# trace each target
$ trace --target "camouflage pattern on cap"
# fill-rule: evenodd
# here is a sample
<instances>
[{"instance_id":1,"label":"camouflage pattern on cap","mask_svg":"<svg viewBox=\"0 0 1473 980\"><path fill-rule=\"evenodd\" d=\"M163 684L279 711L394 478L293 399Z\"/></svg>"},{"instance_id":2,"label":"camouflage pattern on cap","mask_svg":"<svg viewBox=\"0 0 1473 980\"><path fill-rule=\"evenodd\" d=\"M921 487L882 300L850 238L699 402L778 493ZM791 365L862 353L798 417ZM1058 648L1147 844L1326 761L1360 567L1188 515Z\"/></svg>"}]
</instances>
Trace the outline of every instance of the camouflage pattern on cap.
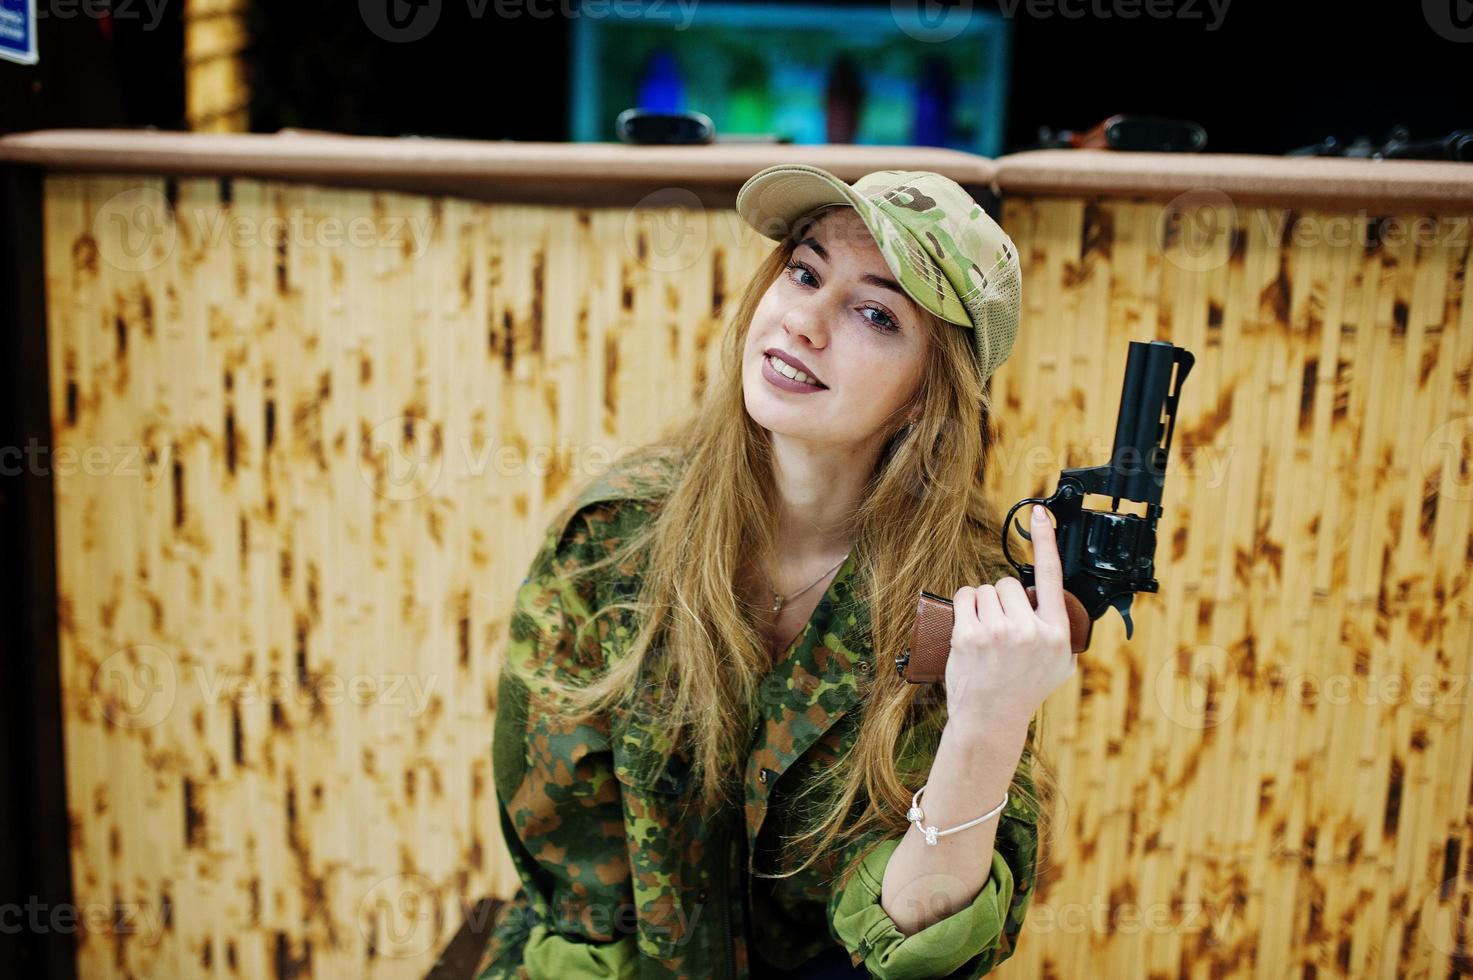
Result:
<instances>
[{"instance_id":1,"label":"camouflage pattern on cap","mask_svg":"<svg viewBox=\"0 0 1473 980\"><path fill-rule=\"evenodd\" d=\"M796 164L768 167L752 176L739 191L736 208L745 221L769 238L780 240L797 229L803 218L824 207L847 204L856 208L898 282L919 305L943 320L972 329L980 376L985 381L1011 353L1016 337L1022 302L1021 275L1016 246L992 217L956 182L936 172L885 170L869 173L850 185L820 168Z\"/></svg>"}]
</instances>

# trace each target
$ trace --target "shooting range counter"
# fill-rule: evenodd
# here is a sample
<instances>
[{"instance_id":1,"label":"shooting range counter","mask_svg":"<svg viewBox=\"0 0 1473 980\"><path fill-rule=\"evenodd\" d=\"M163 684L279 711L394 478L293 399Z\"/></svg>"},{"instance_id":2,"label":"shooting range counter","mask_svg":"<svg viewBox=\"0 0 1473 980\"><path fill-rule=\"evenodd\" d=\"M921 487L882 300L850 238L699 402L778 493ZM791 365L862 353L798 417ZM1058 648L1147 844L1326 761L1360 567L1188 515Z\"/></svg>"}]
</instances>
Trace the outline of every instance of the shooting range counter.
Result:
<instances>
[{"instance_id":1,"label":"shooting range counter","mask_svg":"<svg viewBox=\"0 0 1473 980\"><path fill-rule=\"evenodd\" d=\"M942 149L827 146L644 147L348 137L57 130L0 138L8 447L36 446L12 480L7 521L17 548L4 594L24 638L2 703L37 781L5 802L24 831L43 902L128 906L148 929L113 933L105 923L48 935L45 973L183 975L213 961L252 977L309 964L317 976L364 975L370 959L422 976L483 897L507 898L516 884L496 819L489 752L502 645L513 598L546 524L574 486L690 409L720 369L721 337L751 275L771 246L731 210L740 183L768 164L810 162L851 180L874 169L933 169L953 177L995 213L1021 250L1026 308L1016 348L993 382L999 443L986 483L999 505L1051 488L1061 469L1107 460L1128 341L1168 339L1197 357L1173 444L1155 565L1161 592L1137 597L1132 641L1112 616L1098 624L1078 678L1048 701L1042 747L1062 778L1053 855L1033 908L1057 910L1101 890L1165 915L1161 928L1045 929L1019 946L1019 976L1051 967L1066 975L1305 970L1447 974L1469 885L1455 870L1469 849L1470 712L1452 697L1473 670L1470 582L1473 171L1466 164L1054 150L990 159ZM441 969L463 977L478 950L474 920Z\"/></svg>"}]
</instances>

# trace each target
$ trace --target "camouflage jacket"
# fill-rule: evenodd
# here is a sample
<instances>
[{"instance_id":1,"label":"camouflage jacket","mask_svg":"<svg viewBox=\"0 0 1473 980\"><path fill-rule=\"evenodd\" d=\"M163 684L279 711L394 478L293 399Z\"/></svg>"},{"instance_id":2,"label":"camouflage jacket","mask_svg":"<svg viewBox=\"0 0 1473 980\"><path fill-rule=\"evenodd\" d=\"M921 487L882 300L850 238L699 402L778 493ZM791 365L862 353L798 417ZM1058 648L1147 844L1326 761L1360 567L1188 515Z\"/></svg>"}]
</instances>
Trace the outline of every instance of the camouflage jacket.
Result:
<instances>
[{"instance_id":1,"label":"camouflage jacket","mask_svg":"<svg viewBox=\"0 0 1473 980\"><path fill-rule=\"evenodd\" d=\"M989 879L971 905L907 938L878 902L885 866L901 835L866 849L858 842L793 878L760 877L776 868L774 842L792 827L787 799L806 779L830 769L855 738L866 688L878 665L868 642L868 611L855 599L853 558L843 564L804 629L778 661L761 689L761 710L746 765L743 811L711 814L692 805L689 757L671 739L649 699L588 725L530 709L525 685L503 668L498 688L493 757L500 826L522 886L502 908L475 973L479 980L516 977L751 978L751 944L777 967L790 968L841 946L860 977L980 977L1011 955L1031 899L1037 846L1037 814L1012 796L998 823ZM506 656L539 671L574 677L616 657L634 630L608 614L576 645L574 627L606 602L633 597L636 583L594 573L574 588L553 579L556 569L606 554L611 544L653 513L653 499L638 481L614 474L589 488L553 522L516 598ZM925 752L921 772L933 756L940 730L903 737L904 752ZM829 883L853 859L862 862L845 888ZM1028 775L1032 731L1021 768Z\"/></svg>"}]
</instances>

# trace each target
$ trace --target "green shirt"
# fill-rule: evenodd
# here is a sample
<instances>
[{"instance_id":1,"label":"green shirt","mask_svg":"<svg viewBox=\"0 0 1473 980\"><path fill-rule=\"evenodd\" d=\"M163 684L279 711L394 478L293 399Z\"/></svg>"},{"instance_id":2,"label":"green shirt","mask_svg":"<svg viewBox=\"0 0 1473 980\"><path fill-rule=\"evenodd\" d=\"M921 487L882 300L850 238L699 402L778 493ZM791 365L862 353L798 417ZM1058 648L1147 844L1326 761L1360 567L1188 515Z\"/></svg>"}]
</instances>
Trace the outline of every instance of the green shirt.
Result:
<instances>
[{"instance_id":1,"label":"green shirt","mask_svg":"<svg viewBox=\"0 0 1473 980\"><path fill-rule=\"evenodd\" d=\"M863 855L874 839L857 842L789 879L759 877L776 868L778 834L792 831L791 792L816 774L828 772L854 739L876 662L869 639L867 609L856 598L853 556L841 566L802 632L774 666L760 689L761 712L747 761L743 812L706 812L694 805L688 755L672 742L650 699L584 725L529 708L525 684L503 669L498 688L493 754L499 821L522 887L500 913L476 972L478 978L680 977L743 980L751 975L750 942L775 966L793 968L837 944L860 969L880 978L980 977L1012 954L1031 898L1037 846L1037 816L1023 800L1012 797L999 818L989 877L971 905L910 936L901 933L879 902L884 870L900 834ZM632 575L594 573L572 588L552 574L559 569L606 554L615 542L654 514L655 501L640 480L619 473L586 490L552 525L516 597L506 655L536 676L582 677L618 656L634 633L630 622L605 613L579 643L574 630L604 603L633 597L638 586ZM907 730L897 759L925 773L939 737L939 724ZM829 883L854 860L862 861L845 888ZM1019 766L1027 775L1030 751Z\"/></svg>"}]
</instances>

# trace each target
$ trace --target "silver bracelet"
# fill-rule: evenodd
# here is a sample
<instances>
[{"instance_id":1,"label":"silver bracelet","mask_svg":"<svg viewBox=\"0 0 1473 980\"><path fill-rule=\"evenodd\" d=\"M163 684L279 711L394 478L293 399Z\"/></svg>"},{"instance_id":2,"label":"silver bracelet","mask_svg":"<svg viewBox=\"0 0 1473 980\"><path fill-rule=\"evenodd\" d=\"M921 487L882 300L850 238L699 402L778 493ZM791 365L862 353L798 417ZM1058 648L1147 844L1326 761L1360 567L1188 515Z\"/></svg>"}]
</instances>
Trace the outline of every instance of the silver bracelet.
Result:
<instances>
[{"instance_id":1,"label":"silver bracelet","mask_svg":"<svg viewBox=\"0 0 1473 980\"><path fill-rule=\"evenodd\" d=\"M966 823L944 830L938 830L936 826L924 827L921 823L925 816L919 805L919 798L927 786L923 785L913 796L912 804L907 814L907 819L921 829L924 835L926 844L936 846L938 837L968 828L998 815L1006 805L1009 797L1006 791L1001 802L993 809L987 813Z\"/></svg>"}]
</instances>

